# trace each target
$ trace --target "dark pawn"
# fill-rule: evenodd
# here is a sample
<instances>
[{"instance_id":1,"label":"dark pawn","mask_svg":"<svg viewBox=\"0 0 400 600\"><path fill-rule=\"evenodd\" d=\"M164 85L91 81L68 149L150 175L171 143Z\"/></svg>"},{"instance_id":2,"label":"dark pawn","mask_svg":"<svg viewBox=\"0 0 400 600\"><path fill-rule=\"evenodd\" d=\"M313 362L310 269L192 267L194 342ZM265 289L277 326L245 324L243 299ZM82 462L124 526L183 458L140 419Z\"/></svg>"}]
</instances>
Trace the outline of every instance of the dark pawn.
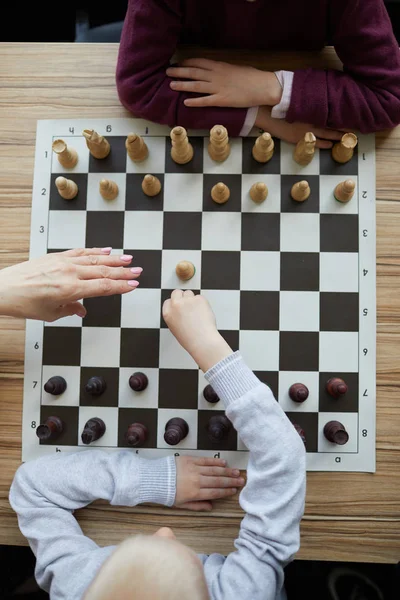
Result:
<instances>
[{"instance_id":1,"label":"dark pawn","mask_svg":"<svg viewBox=\"0 0 400 600\"><path fill-rule=\"evenodd\" d=\"M326 439L331 442L335 443L339 445L343 445L347 443L349 436L343 424L337 421L329 421L325 426L323 432Z\"/></svg>"},{"instance_id":2,"label":"dark pawn","mask_svg":"<svg viewBox=\"0 0 400 600\"><path fill-rule=\"evenodd\" d=\"M294 427L298 433L302 440L304 444L305 446L306 444L306 439L304 430L297 424L294 424Z\"/></svg>"},{"instance_id":3,"label":"dark pawn","mask_svg":"<svg viewBox=\"0 0 400 600\"><path fill-rule=\"evenodd\" d=\"M144 444L148 437L148 430L144 424L138 423L134 423L129 426L125 435L126 441L128 445L133 447L140 446Z\"/></svg>"},{"instance_id":4,"label":"dark pawn","mask_svg":"<svg viewBox=\"0 0 400 600\"><path fill-rule=\"evenodd\" d=\"M36 430L36 434L40 440L52 440L57 439L63 430L63 424L61 419L55 416L51 416L46 419L45 423L38 426Z\"/></svg>"},{"instance_id":5,"label":"dark pawn","mask_svg":"<svg viewBox=\"0 0 400 600\"><path fill-rule=\"evenodd\" d=\"M106 430L106 426L103 420L99 418L95 417L88 420L85 425L81 437L83 443L87 445L95 441L103 436Z\"/></svg>"},{"instance_id":6,"label":"dark pawn","mask_svg":"<svg viewBox=\"0 0 400 600\"><path fill-rule=\"evenodd\" d=\"M66 390L67 386L67 382L63 377L59 376L53 376L46 382L44 386L44 390L48 393L54 395L60 395Z\"/></svg>"},{"instance_id":7,"label":"dark pawn","mask_svg":"<svg viewBox=\"0 0 400 600\"><path fill-rule=\"evenodd\" d=\"M95 395L101 395L106 389L106 383L103 377L99 376L94 376L90 378L89 379L85 387L85 391L90 394Z\"/></svg>"},{"instance_id":8,"label":"dark pawn","mask_svg":"<svg viewBox=\"0 0 400 600\"><path fill-rule=\"evenodd\" d=\"M215 415L210 418L207 429L209 439L213 442L218 443L224 440L228 437L229 433L232 428L232 425L228 418L224 415Z\"/></svg>"},{"instance_id":9,"label":"dark pawn","mask_svg":"<svg viewBox=\"0 0 400 600\"><path fill-rule=\"evenodd\" d=\"M129 385L133 391L139 392L142 391L146 389L148 385L148 380L147 376L143 373L139 372L135 372L129 379Z\"/></svg>"},{"instance_id":10,"label":"dark pawn","mask_svg":"<svg viewBox=\"0 0 400 600\"><path fill-rule=\"evenodd\" d=\"M326 383L326 389L328 393L335 398L339 398L343 396L347 392L348 388L347 384L340 378L330 378Z\"/></svg>"},{"instance_id":11,"label":"dark pawn","mask_svg":"<svg viewBox=\"0 0 400 600\"><path fill-rule=\"evenodd\" d=\"M180 418L171 418L167 423L165 427L164 439L167 444L172 445L176 445L181 441L187 436L189 431L189 427L187 423L184 419Z\"/></svg>"},{"instance_id":12,"label":"dark pawn","mask_svg":"<svg viewBox=\"0 0 400 600\"><path fill-rule=\"evenodd\" d=\"M203 391L203 395L205 399L207 402L215 404L215 403L219 402L220 398L219 397L214 390L211 385L207 385L204 389Z\"/></svg>"},{"instance_id":13,"label":"dark pawn","mask_svg":"<svg viewBox=\"0 0 400 600\"><path fill-rule=\"evenodd\" d=\"M308 397L309 395L309 391L307 387L303 384L301 383L294 383L289 389L289 397L295 402L301 403L305 401Z\"/></svg>"}]
</instances>

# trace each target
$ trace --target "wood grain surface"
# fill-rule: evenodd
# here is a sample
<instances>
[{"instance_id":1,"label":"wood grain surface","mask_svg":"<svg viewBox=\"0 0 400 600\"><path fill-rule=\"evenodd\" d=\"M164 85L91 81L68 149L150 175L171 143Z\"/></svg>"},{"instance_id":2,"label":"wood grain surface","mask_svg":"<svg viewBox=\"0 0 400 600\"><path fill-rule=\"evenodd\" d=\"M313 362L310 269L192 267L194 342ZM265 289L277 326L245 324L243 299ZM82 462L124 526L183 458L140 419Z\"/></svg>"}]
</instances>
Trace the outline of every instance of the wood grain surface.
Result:
<instances>
[{"instance_id":1,"label":"wood grain surface","mask_svg":"<svg viewBox=\"0 0 400 600\"><path fill-rule=\"evenodd\" d=\"M377 135L377 280L378 315L377 382L377 473L373 474L308 473L306 512L302 524L302 543L299 559L393 562L400 561L400 403L399 392L400 344L400 128ZM115 70L118 46L113 44L4 44L0 45L0 269L28 258L29 248L30 213L33 173L36 121L40 119L125 117L128 113L119 104L115 86ZM163 524L173 527L179 538L197 551L226 553L232 550L242 514L236 498L217 503L212 514L191 513L149 505L136 508L116 508L99 502L77 512L83 531L101 545L115 543L134 532L152 532ZM0 544L26 544L18 529L16 518L8 503L8 491L21 457L21 427L24 348L24 321L0 317ZM331 47L318 54L305 53L264 55L244 52L215 52L186 47L179 52L184 56L205 56L264 68L341 67Z\"/></svg>"}]
</instances>

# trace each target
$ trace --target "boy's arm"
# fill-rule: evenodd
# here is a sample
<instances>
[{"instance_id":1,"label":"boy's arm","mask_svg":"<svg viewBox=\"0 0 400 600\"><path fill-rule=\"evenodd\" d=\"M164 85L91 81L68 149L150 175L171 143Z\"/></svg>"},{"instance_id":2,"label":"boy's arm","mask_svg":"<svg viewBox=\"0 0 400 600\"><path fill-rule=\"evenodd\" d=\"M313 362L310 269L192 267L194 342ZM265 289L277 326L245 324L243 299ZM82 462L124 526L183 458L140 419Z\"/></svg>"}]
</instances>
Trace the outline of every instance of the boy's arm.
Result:
<instances>
[{"instance_id":1,"label":"boy's arm","mask_svg":"<svg viewBox=\"0 0 400 600\"><path fill-rule=\"evenodd\" d=\"M130 451L119 451L111 454L97 449L70 454L57 454L24 464L18 470L10 490L10 504L17 513L20 529L27 539L37 559L35 573L39 586L59 597L79 598L110 551L110 547L101 549L90 539L84 535L72 512L98 499L104 499L115 505L133 506L145 502L153 502L171 506L175 498L176 469L174 457L152 460L141 459Z\"/></svg>"},{"instance_id":2,"label":"boy's arm","mask_svg":"<svg viewBox=\"0 0 400 600\"><path fill-rule=\"evenodd\" d=\"M362 132L366 133L394 127L400 123L400 53L383 0L334 0L329 2L331 32L335 49L344 66L344 71L309 69L295 71L290 105L286 118L290 122L298 122L311 123L318 127L328 127L338 129L357 129Z\"/></svg>"},{"instance_id":3,"label":"boy's arm","mask_svg":"<svg viewBox=\"0 0 400 600\"><path fill-rule=\"evenodd\" d=\"M171 78L166 76L166 70L170 65L170 60L176 49L183 26L182 0L129 0L128 7L121 38L116 77L118 93L122 104L136 116L171 126L180 125L186 128L209 129L217 123L226 126L231 136L239 136L245 123L247 108L228 108L212 107L202 108L186 107L183 102L186 98L195 96L192 94L174 91L170 87Z\"/></svg>"}]
</instances>

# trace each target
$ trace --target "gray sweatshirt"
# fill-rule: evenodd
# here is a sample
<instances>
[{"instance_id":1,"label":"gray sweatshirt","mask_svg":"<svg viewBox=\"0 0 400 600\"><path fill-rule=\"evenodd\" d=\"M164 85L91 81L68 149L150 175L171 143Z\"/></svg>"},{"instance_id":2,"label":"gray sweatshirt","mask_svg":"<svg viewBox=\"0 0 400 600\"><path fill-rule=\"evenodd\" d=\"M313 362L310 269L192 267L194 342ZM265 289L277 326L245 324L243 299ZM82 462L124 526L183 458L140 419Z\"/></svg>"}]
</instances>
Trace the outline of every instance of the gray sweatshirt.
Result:
<instances>
[{"instance_id":1,"label":"gray sweatshirt","mask_svg":"<svg viewBox=\"0 0 400 600\"><path fill-rule=\"evenodd\" d=\"M211 600L276 600L284 597L284 567L294 556L299 547L299 527L304 508L305 492L305 449L300 437L276 401L270 389L260 381L245 364L237 351L210 369L205 376L225 404L227 415L250 452L247 473L247 482L240 495L240 505L245 512L235 544L236 550L226 557L218 554L201 555ZM18 469L10 491L10 502L17 515L21 531L27 538L37 560L35 574L39 585L50 594L51 600L80 600L102 564L114 550L116 546L101 547L84 535L72 512L100 498L109 501L112 505L135 506L146 501L170 506L174 504L176 489L176 470L174 457L151 460L140 458L130 450L108 453L97 449L78 453L57 454L24 464Z\"/></svg>"}]
</instances>

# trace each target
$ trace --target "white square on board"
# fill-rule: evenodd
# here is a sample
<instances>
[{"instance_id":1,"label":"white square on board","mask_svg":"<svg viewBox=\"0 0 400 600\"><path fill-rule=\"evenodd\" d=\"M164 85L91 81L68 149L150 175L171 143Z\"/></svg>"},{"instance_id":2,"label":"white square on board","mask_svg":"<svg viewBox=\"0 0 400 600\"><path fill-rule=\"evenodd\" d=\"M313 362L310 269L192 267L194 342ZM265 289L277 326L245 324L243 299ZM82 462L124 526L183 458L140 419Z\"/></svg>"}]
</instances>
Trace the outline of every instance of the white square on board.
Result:
<instances>
[{"instance_id":1,"label":"white square on board","mask_svg":"<svg viewBox=\"0 0 400 600\"><path fill-rule=\"evenodd\" d=\"M84 248L86 244L86 210L78 211L61 210L61 211L49 210L48 241L47 247L51 249L59 249Z\"/></svg>"},{"instance_id":2,"label":"white square on board","mask_svg":"<svg viewBox=\"0 0 400 600\"><path fill-rule=\"evenodd\" d=\"M239 349L246 363L251 370L270 371L278 371L279 367L279 331L270 331L240 330Z\"/></svg>"},{"instance_id":3,"label":"white square on board","mask_svg":"<svg viewBox=\"0 0 400 600\"><path fill-rule=\"evenodd\" d=\"M279 373L279 404L285 412L318 412L319 402L319 372L303 372L281 371ZM295 383L302 383L308 388L309 392L308 399L301 403L295 402L289 397L289 388Z\"/></svg>"},{"instance_id":4,"label":"white square on board","mask_svg":"<svg viewBox=\"0 0 400 600\"><path fill-rule=\"evenodd\" d=\"M162 250L162 266L161 285L163 289L200 289L201 285L201 250ZM175 270L178 263L184 260L186 260L192 263L195 267L195 274L190 280L184 281L178 278Z\"/></svg>"},{"instance_id":5,"label":"white square on board","mask_svg":"<svg viewBox=\"0 0 400 600\"><path fill-rule=\"evenodd\" d=\"M280 331L319 331L319 314L320 310L319 303L320 297L319 292L301 291L280 291Z\"/></svg>"},{"instance_id":6,"label":"white square on board","mask_svg":"<svg viewBox=\"0 0 400 600\"><path fill-rule=\"evenodd\" d=\"M190 355L179 343L168 329L160 329L160 345L159 366L160 368L181 369L198 369L197 365Z\"/></svg>"},{"instance_id":7,"label":"white square on board","mask_svg":"<svg viewBox=\"0 0 400 600\"><path fill-rule=\"evenodd\" d=\"M358 413L333 413L321 412L318 416L318 452L343 453L358 452ZM330 421L339 421L345 428L349 436L348 442L344 445L338 445L327 440L323 433L324 426Z\"/></svg>"},{"instance_id":8,"label":"white square on board","mask_svg":"<svg viewBox=\"0 0 400 600\"><path fill-rule=\"evenodd\" d=\"M240 327L240 290L202 290L202 295L209 301L216 318L217 328L221 330L238 330Z\"/></svg>"},{"instance_id":9,"label":"white square on board","mask_svg":"<svg viewBox=\"0 0 400 600\"><path fill-rule=\"evenodd\" d=\"M276 213L280 212L281 204L281 189L280 176L276 174L272 175L259 174L255 175L249 174L243 174L241 188L242 210L244 212L259 213ZM250 196L250 190L252 185L259 182L267 184L268 194L266 200L259 204L255 203Z\"/></svg>"},{"instance_id":10,"label":"white square on board","mask_svg":"<svg viewBox=\"0 0 400 600\"><path fill-rule=\"evenodd\" d=\"M166 144L164 136L154 137L150 137L142 136L148 148L148 157L143 161L139 162L135 162L131 160L127 153L126 173L159 174L164 173L165 169L165 160Z\"/></svg>"},{"instance_id":11,"label":"white square on board","mask_svg":"<svg viewBox=\"0 0 400 600\"><path fill-rule=\"evenodd\" d=\"M358 332L320 332L319 337L319 370L323 372L358 372Z\"/></svg>"},{"instance_id":12,"label":"white square on board","mask_svg":"<svg viewBox=\"0 0 400 600\"><path fill-rule=\"evenodd\" d=\"M203 205L203 175L200 173L166 173L164 177L164 211L174 211L201 212Z\"/></svg>"},{"instance_id":13,"label":"white square on board","mask_svg":"<svg viewBox=\"0 0 400 600\"><path fill-rule=\"evenodd\" d=\"M204 138L204 161L203 172L209 174L242 174L242 138L233 138L229 141L231 149L230 153L226 160L222 162L218 162L211 159L208 152L209 138Z\"/></svg>"},{"instance_id":14,"label":"white square on board","mask_svg":"<svg viewBox=\"0 0 400 600\"><path fill-rule=\"evenodd\" d=\"M295 145L284 142L281 142L281 174L298 175L298 174L305 175L319 175L320 164L319 149L316 147L314 156L312 160L308 165L304 166L299 165L293 158L293 154L295 149Z\"/></svg>"},{"instance_id":15,"label":"white square on board","mask_svg":"<svg viewBox=\"0 0 400 600\"><path fill-rule=\"evenodd\" d=\"M199 369L198 386L198 409L203 410L225 410L222 399L215 403L211 403L205 400L203 394L204 388L209 384L205 377L203 372Z\"/></svg>"},{"instance_id":16,"label":"white square on board","mask_svg":"<svg viewBox=\"0 0 400 600\"><path fill-rule=\"evenodd\" d=\"M320 218L319 214L309 213L300 213L290 212L281 214L280 234L281 232L280 249L284 252L319 252L320 248Z\"/></svg>"},{"instance_id":17,"label":"white square on board","mask_svg":"<svg viewBox=\"0 0 400 600\"><path fill-rule=\"evenodd\" d=\"M119 389L118 406L128 408L158 408L159 369L155 368L145 368L145 369L136 367L128 368L119 368ZM142 372L148 377L148 385L145 390L138 392L131 389L129 385L129 378L136 372Z\"/></svg>"},{"instance_id":18,"label":"white square on board","mask_svg":"<svg viewBox=\"0 0 400 600\"><path fill-rule=\"evenodd\" d=\"M359 286L359 257L358 253L348 253L320 252L320 291L325 292L358 292Z\"/></svg>"},{"instance_id":19,"label":"white square on board","mask_svg":"<svg viewBox=\"0 0 400 600\"><path fill-rule=\"evenodd\" d=\"M241 247L241 213L237 212L203 212L202 217L202 250L227 251L240 251Z\"/></svg>"},{"instance_id":20,"label":"white square on board","mask_svg":"<svg viewBox=\"0 0 400 600\"><path fill-rule=\"evenodd\" d=\"M125 211L126 187L126 173L88 173L87 196L87 211ZM107 179L115 182L118 186L118 196L113 200L105 200L101 195L99 189L99 184L102 179Z\"/></svg>"},{"instance_id":21,"label":"white square on board","mask_svg":"<svg viewBox=\"0 0 400 600\"><path fill-rule=\"evenodd\" d=\"M320 175L320 214L358 214L358 177L348 176L349 177L330 175ZM343 203L336 200L334 194L334 190L339 183L344 181L347 179L352 179L356 182L356 187L353 198L348 203Z\"/></svg>"},{"instance_id":22,"label":"white square on board","mask_svg":"<svg viewBox=\"0 0 400 600\"><path fill-rule=\"evenodd\" d=\"M172 450L176 449L177 453L181 449L197 449L197 431L198 425L197 410L179 409L158 409L158 416L157 441L157 448L168 448ZM165 427L166 423L173 418L181 418L186 421L189 427L188 435L180 442L174 446L167 444L164 439Z\"/></svg>"},{"instance_id":23,"label":"white square on board","mask_svg":"<svg viewBox=\"0 0 400 600\"><path fill-rule=\"evenodd\" d=\"M127 211L125 214L124 241L124 248L145 249L162 249L163 227L163 211Z\"/></svg>"},{"instance_id":24,"label":"white square on board","mask_svg":"<svg viewBox=\"0 0 400 600\"><path fill-rule=\"evenodd\" d=\"M246 251L241 251L241 267L240 274L241 278L240 287L242 290L257 291L279 291L280 287L280 252Z\"/></svg>"},{"instance_id":25,"label":"white square on board","mask_svg":"<svg viewBox=\"0 0 400 600\"><path fill-rule=\"evenodd\" d=\"M57 139L63 139L67 146L75 149L78 155L78 161L75 167L71 169L63 167L58 160L58 156L53 150L51 153L51 169L52 173L63 173L67 174L78 173L88 173L89 169L89 150L86 144L86 139L82 136L59 136L61 137L53 136L53 142Z\"/></svg>"},{"instance_id":26,"label":"white square on board","mask_svg":"<svg viewBox=\"0 0 400 600\"><path fill-rule=\"evenodd\" d=\"M43 365L42 372L42 387L52 376L61 376L66 380L67 386L66 391L59 395L53 395L46 392L42 388L41 405L60 406L79 406L80 392L80 367L72 366L53 366Z\"/></svg>"},{"instance_id":27,"label":"white square on board","mask_svg":"<svg viewBox=\"0 0 400 600\"><path fill-rule=\"evenodd\" d=\"M87 421L93 417L97 417L103 420L106 426L106 430L103 436L90 444L90 447L118 447L118 407L107 407L79 406L79 425L78 446L85 446L81 439L81 434Z\"/></svg>"},{"instance_id":28,"label":"white square on board","mask_svg":"<svg viewBox=\"0 0 400 600\"><path fill-rule=\"evenodd\" d=\"M119 367L120 353L120 328L106 327L84 327L82 330L81 353L81 366L90 367Z\"/></svg>"},{"instance_id":29,"label":"white square on board","mask_svg":"<svg viewBox=\"0 0 400 600\"><path fill-rule=\"evenodd\" d=\"M161 293L159 289L151 289L139 287L132 292L122 295L121 314L121 327L144 328L153 328L157 329L160 327L161 303Z\"/></svg>"}]
</instances>

